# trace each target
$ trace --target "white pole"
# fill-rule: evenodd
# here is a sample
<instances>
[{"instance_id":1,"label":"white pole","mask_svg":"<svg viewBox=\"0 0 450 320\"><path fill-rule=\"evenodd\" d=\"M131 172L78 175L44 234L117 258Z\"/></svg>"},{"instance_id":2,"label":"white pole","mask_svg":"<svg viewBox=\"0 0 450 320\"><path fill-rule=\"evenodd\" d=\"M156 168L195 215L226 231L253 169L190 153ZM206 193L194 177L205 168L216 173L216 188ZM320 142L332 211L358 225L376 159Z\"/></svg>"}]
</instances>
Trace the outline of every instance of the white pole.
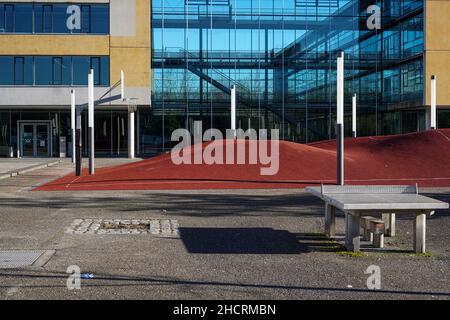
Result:
<instances>
[{"instance_id":1,"label":"white pole","mask_svg":"<svg viewBox=\"0 0 450 320\"><path fill-rule=\"evenodd\" d=\"M76 161L76 136L75 132L76 122L76 97L75 90L71 90L71 123L72 143L72 162L75 163Z\"/></svg>"},{"instance_id":2,"label":"white pole","mask_svg":"<svg viewBox=\"0 0 450 320\"><path fill-rule=\"evenodd\" d=\"M82 109L78 108L75 109L76 113L76 128L75 133L76 147L76 151L75 155L76 159L76 176L80 177L82 173L82 120Z\"/></svg>"},{"instance_id":3,"label":"white pole","mask_svg":"<svg viewBox=\"0 0 450 320\"><path fill-rule=\"evenodd\" d=\"M89 141L90 145L89 152L89 174L95 174L94 157L95 150L94 121L94 72L91 68L88 78L88 117L89 137Z\"/></svg>"},{"instance_id":4,"label":"white pole","mask_svg":"<svg viewBox=\"0 0 450 320\"><path fill-rule=\"evenodd\" d=\"M357 138L357 96L355 93L352 98L352 129L353 137Z\"/></svg>"},{"instance_id":5,"label":"white pole","mask_svg":"<svg viewBox=\"0 0 450 320\"><path fill-rule=\"evenodd\" d=\"M236 86L234 85L232 85L231 90L231 129L235 131L233 132L236 133Z\"/></svg>"},{"instance_id":6,"label":"white pole","mask_svg":"<svg viewBox=\"0 0 450 320\"><path fill-rule=\"evenodd\" d=\"M134 109L130 109L128 113L128 117L129 122L128 127L129 132L128 137L129 137L128 142L129 140L128 147L128 151L130 160L135 158L135 111Z\"/></svg>"},{"instance_id":7,"label":"white pole","mask_svg":"<svg viewBox=\"0 0 450 320\"><path fill-rule=\"evenodd\" d=\"M124 72L125 71L121 70L121 98L123 102L125 99L125 77Z\"/></svg>"},{"instance_id":8,"label":"white pole","mask_svg":"<svg viewBox=\"0 0 450 320\"><path fill-rule=\"evenodd\" d=\"M344 52L341 52L339 58L338 56L337 65L337 124L339 124L343 125L344 123Z\"/></svg>"},{"instance_id":9,"label":"white pole","mask_svg":"<svg viewBox=\"0 0 450 320\"><path fill-rule=\"evenodd\" d=\"M94 77L93 70L91 70L88 77L88 127L92 128L93 126L94 128Z\"/></svg>"},{"instance_id":10,"label":"white pole","mask_svg":"<svg viewBox=\"0 0 450 320\"><path fill-rule=\"evenodd\" d=\"M438 129L437 128L437 89L436 76L433 75L431 78L431 116L430 125L432 130Z\"/></svg>"},{"instance_id":11,"label":"white pole","mask_svg":"<svg viewBox=\"0 0 450 320\"><path fill-rule=\"evenodd\" d=\"M337 184L342 186L345 184L344 169L344 53L345 52L341 51L337 60L337 122L336 129L337 151Z\"/></svg>"}]
</instances>

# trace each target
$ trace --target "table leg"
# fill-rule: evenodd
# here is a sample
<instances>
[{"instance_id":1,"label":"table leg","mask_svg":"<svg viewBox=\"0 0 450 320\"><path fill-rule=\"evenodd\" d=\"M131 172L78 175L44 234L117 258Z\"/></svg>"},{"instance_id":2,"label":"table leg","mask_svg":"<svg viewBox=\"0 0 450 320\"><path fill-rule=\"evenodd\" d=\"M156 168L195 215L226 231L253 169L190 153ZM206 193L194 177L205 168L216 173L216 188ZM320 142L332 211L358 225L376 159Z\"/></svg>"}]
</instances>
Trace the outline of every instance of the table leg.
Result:
<instances>
[{"instance_id":1,"label":"table leg","mask_svg":"<svg viewBox=\"0 0 450 320\"><path fill-rule=\"evenodd\" d=\"M360 252L360 216L357 214L352 214L346 213L346 246L347 250L355 252Z\"/></svg>"},{"instance_id":2,"label":"table leg","mask_svg":"<svg viewBox=\"0 0 450 320\"><path fill-rule=\"evenodd\" d=\"M396 233L396 214L383 214L383 220L385 223L386 227L386 231L385 235L389 237L395 237Z\"/></svg>"},{"instance_id":3,"label":"table leg","mask_svg":"<svg viewBox=\"0 0 450 320\"><path fill-rule=\"evenodd\" d=\"M414 229L414 248L416 253L426 253L426 214L417 214L415 218Z\"/></svg>"},{"instance_id":4,"label":"table leg","mask_svg":"<svg viewBox=\"0 0 450 320\"><path fill-rule=\"evenodd\" d=\"M336 211L335 207L332 206L326 203L325 208L325 235L327 238L331 238L335 236L336 232L336 228L335 221Z\"/></svg>"}]
</instances>

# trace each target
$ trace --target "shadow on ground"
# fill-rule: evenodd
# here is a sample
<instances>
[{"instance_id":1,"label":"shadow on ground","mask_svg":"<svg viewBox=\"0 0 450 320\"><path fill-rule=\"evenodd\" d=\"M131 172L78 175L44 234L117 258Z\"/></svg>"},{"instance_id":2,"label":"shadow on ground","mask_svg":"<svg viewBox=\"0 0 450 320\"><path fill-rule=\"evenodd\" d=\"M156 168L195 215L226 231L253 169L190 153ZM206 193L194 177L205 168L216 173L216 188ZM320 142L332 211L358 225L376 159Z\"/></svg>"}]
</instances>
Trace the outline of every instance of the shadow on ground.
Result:
<instances>
[{"instance_id":1,"label":"shadow on ground","mask_svg":"<svg viewBox=\"0 0 450 320\"><path fill-rule=\"evenodd\" d=\"M140 193L119 195L115 193L103 194L96 193L84 194L73 192L50 196L39 193L31 194L38 197L4 197L0 198L2 206L20 209L39 208L62 209L62 208L93 209L99 208L116 212L125 212L130 213L140 211L158 210L165 209L168 214L178 216L207 217L215 217L235 215L249 215L256 216L260 215L287 216L322 216L322 212L317 210L323 205L320 200L304 193L272 195L250 195L222 194L218 192L217 194L187 193L183 194L163 193Z\"/></svg>"},{"instance_id":2,"label":"shadow on ground","mask_svg":"<svg viewBox=\"0 0 450 320\"><path fill-rule=\"evenodd\" d=\"M335 252L342 248L339 244L333 241L328 240L323 236L318 234L298 233L291 233L285 230L277 230L270 228L181 228L180 231L182 241L189 253L198 254L251 254L274 255L294 255L302 253L315 252Z\"/></svg>"},{"instance_id":3,"label":"shadow on ground","mask_svg":"<svg viewBox=\"0 0 450 320\"><path fill-rule=\"evenodd\" d=\"M94 209L99 208L116 212L133 212L166 209L168 214L178 216L203 217L238 216L264 216L269 215L273 216L310 217L323 217L323 201L300 190L284 194L225 194L220 191L213 193L190 192L182 193L161 192L157 193L142 192L126 193L117 194L117 192L91 192L87 193L73 192L45 193L47 192L20 193L18 197L0 197L2 206L21 209L38 208L60 209L65 208L69 209L80 208ZM450 194L436 193L423 194L445 202L450 202ZM437 219L450 215L450 210L439 210L433 218Z\"/></svg>"}]
</instances>

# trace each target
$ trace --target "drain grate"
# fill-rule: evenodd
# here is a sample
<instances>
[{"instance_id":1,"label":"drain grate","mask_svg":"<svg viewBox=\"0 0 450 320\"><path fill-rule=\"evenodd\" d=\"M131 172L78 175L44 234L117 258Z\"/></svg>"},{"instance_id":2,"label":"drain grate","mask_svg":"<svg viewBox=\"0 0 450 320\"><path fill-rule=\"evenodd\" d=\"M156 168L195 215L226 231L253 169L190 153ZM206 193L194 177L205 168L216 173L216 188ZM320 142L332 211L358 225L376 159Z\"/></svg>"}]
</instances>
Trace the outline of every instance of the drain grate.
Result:
<instances>
[{"instance_id":1,"label":"drain grate","mask_svg":"<svg viewBox=\"0 0 450 320\"><path fill-rule=\"evenodd\" d=\"M177 220L157 219L142 220L132 219L76 219L64 232L68 234L79 234L116 235L131 235L150 234L154 236L165 237L179 237L179 225Z\"/></svg>"},{"instance_id":2,"label":"drain grate","mask_svg":"<svg viewBox=\"0 0 450 320\"><path fill-rule=\"evenodd\" d=\"M40 256L46 252L44 251L0 251L0 269L17 268L25 267L33 265Z\"/></svg>"}]
</instances>

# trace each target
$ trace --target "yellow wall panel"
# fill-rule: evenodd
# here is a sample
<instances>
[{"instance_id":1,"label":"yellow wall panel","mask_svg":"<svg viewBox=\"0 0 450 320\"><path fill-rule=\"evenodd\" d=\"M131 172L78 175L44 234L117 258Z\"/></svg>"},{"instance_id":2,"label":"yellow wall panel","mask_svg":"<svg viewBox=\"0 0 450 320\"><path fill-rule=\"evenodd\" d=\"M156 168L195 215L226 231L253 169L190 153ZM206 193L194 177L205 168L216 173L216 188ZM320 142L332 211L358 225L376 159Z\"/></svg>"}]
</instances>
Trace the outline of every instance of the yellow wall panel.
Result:
<instances>
[{"instance_id":1,"label":"yellow wall panel","mask_svg":"<svg viewBox=\"0 0 450 320\"><path fill-rule=\"evenodd\" d=\"M122 69L124 71L126 80L125 81L127 87L148 87L150 90L150 57L151 53L149 48L111 48L110 62L111 64L111 86L120 80L120 73Z\"/></svg>"},{"instance_id":2,"label":"yellow wall panel","mask_svg":"<svg viewBox=\"0 0 450 320\"><path fill-rule=\"evenodd\" d=\"M450 10L450 1L434 0L426 0L426 17L425 21L426 39L426 46L427 50L450 50L450 36L449 38L450 22L449 16Z\"/></svg>"},{"instance_id":3,"label":"yellow wall panel","mask_svg":"<svg viewBox=\"0 0 450 320\"><path fill-rule=\"evenodd\" d=\"M148 93L150 90L151 57L150 40L151 35L150 22L150 1L146 0L135 0L135 15L136 13L135 29L132 36L111 36L110 40L111 60L111 85L115 84L120 78L120 70L124 70L126 81L126 87L143 87L148 88Z\"/></svg>"},{"instance_id":4,"label":"yellow wall panel","mask_svg":"<svg viewBox=\"0 0 450 320\"><path fill-rule=\"evenodd\" d=\"M431 76L436 74L437 78L437 104L443 106L449 106L450 104L450 51L427 51L426 56L426 76L425 80L426 82L426 105L430 106L431 102Z\"/></svg>"},{"instance_id":5,"label":"yellow wall panel","mask_svg":"<svg viewBox=\"0 0 450 320\"><path fill-rule=\"evenodd\" d=\"M109 36L67 35L0 35L0 55L109 55Z\"/></svg>"},{"instance_id":6,"label":"yellow wall panel","mask_svg":"<svg viewBox=\"0 0 450 320\"><path fill-rule=\"evenodd\" d=\"M132 37L127 37L111 36L111 47L150 47L150 36L151 32L150 27L150 1L146 0L135 0L136 6L136 20L135 24L136 26L135 35Z\"/></svg>"},{"instance_id":7,"label":"yellow wall panel","mask_svg":"<svg viewBox=\"0 0 450 320\"><path fill-rule=\"evenodd\" d=\"M434 0L426 0L425 19L426 50L425 57L425 89L426 94L425 103L428 107L431 103L431 75L437 75L437 102L438 106L450 106L450 37L449 37L450 23L449 15L450 9L450 1Z\"/></svg>"}]
</instances>

